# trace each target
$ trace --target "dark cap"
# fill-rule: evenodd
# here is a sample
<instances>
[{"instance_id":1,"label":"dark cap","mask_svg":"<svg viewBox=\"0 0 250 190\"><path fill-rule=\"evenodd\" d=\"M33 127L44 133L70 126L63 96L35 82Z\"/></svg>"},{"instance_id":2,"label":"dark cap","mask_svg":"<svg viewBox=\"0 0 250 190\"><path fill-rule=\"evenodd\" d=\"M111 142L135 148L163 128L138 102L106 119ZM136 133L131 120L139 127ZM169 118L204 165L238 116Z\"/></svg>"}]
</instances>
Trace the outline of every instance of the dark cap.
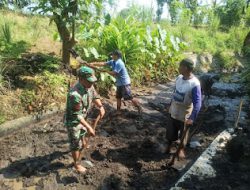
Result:
<instances>
[{"instance_id":1,"label":"dark cap","mask_svg":"<svg viewBox=\"0 0 250 190\"><path fill-rule=\"evenodd\" d=\"M122 57L122 53L118 50L114 50L111 54L111 55L115 55L119 57L120 59Z\"/></svg>"},{"instance_id":2,"label":"dark cap","mask_svg":"<svg viewBox=\"0 0 250 190\"><path fill-rule=\"evenodd\" d=\"M86 66L82 66L78 71L78 76L82 78L88 80L86 81L92 82L92 83L97 81L97 79L94 73L94 70L91 68Z\"/></svg>"},{"instance_id":3,"label":"dark cap","mask_svg":"<svg viewBox=\"0 0 250 190\"><path fill-rule=\"evenodd\" d=\"M186 58L184 59L180 62L180 66L181 65L187 66L189 69L193 70L191 69L194 69L195 65L196 65L193 60L189 59L190 58Z\"/></svg>"}]
</instances>

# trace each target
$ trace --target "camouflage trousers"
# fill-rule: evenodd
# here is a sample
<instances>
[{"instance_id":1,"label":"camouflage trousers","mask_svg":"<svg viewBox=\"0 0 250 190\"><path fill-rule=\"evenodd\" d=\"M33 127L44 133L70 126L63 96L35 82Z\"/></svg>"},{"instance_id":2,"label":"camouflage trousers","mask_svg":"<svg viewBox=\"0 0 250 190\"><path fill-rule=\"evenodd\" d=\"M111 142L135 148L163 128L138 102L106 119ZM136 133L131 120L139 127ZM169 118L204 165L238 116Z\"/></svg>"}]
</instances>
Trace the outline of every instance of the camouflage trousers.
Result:
<instances>
[{"instance_id":1,"label":"camouflage trousers","mask_svg":"<svg viewBox=\"0 0 250 190\"><path fill-rule=\"evenodd\" d=\"M87 131L85 127L81 124L78 124L78 125L74 127L70 126L65 126L67 127L69 143L70 145L70 150L73 151L77 151L81 149L82 148L82 144L81 139L86 135Z\"/></svg>"}]
</instances>

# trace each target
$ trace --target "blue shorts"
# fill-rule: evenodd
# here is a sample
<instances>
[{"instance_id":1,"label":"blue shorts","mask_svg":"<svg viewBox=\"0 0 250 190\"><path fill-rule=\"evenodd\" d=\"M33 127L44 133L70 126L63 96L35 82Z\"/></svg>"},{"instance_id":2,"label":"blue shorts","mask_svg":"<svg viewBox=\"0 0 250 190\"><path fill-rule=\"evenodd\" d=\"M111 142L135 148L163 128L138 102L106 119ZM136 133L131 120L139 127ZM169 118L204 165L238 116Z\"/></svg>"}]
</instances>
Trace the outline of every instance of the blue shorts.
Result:
<instances>
[{"instance_id":1,"label":"blue shorts","mask_svg":"<svg viewBox=\"0 0 250 190\"><path fill-rule=\"evenodd\" d=\"M117 99L121 99L123 98L125 100L132 100L133 98L131 93L131 89L130 84L126 85L120 86L117 87L116 96Z\"/></svg>"}]
</instances>

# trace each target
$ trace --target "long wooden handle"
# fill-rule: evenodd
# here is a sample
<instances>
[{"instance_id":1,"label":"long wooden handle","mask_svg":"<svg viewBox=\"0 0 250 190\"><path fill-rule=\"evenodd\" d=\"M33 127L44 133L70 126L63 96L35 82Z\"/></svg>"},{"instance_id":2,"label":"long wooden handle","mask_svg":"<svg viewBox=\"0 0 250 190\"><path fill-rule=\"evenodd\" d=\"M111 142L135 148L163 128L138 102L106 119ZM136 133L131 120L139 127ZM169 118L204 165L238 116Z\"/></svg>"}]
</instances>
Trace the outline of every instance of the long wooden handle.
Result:
<instances>
[{"instance_id":1,"label":"long wooden handle","mask_svg":"<svg viewBox=\"0 0 250 190\"><path fill-rule=\"evenodd\" d=\"M175 162L176 157L178 157L180 151L183 146L183 144L186 134L188 130L188 128L185 122L184 123L184 128L180 142L180 144L178 146L176 151L172 157L170 162L167 164L170 166L172 166Z\"/></svg>"},{"instance_id":2,"label":"long wooden handle","mask_svg":"<svg viewBox=\"0 0 250 190\"><path fill-rule=\"evenodd\" d=\"M234 125L234 129L236 129L238 127L238 123L240 118L240 115L243 103L243 99L241 99L238 110L237 115L237 117Z\"/></svg>"},{"instance_id":3,"label":"long wooden handle","mask_svg":"<svg viewBox=\"0 0 250 190\"><path fill-rule=\"evenodd\" d=\"M94 131L96 128L98 123L101 118L101 117L100 113L95 120L93 125Z\"/></svg>"}]
</instances>

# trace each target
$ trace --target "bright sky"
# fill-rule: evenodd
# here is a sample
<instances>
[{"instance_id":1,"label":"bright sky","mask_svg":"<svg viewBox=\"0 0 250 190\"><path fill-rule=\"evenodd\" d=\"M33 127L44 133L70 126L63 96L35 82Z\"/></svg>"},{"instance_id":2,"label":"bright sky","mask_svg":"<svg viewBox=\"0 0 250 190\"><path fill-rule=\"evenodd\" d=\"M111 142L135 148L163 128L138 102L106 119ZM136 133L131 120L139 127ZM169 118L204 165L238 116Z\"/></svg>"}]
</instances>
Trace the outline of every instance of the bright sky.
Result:
<instances>
[{"instance_id":1,"label":"bright sky","mask_svg":"<svg viewBox=\"0 0 250 190\"><path fill-rule=\"evenodd\" d=\"M152 7L156 8L156 0L133 0L135 1L131 0L117 0L118 3L116 4L120 5L118 7L120 8L118 8L119 10L118 11L127 7L130 3L131 2L136 3L134 4L138 4L144 6L150 7L154 6Z\"/></svg>"},{"instance_id":2,"label":"bright sky","mask_svg":"<svg viewBox=\"0 0 250 190\"><path fill-rule=\"evenodd\" d=\"M123 9L127 7L130 3L130 2L151 8L152 7L155 12L157 8L157 4L156 0L117 0L117 4L119 5L117 10L115 11L119 11L118 12ZM163 8L163 13L161 17L164 18L168 18L169 16L167 8L167 7L166 3ZM212 0L198 0L199 3L204 5L211 4ZM217 3L221 3L221 0L217 0Z\"/></svg>"},{"instance_id":3,"label":"bright sky","mask_svg":"<svg viewBox=\"0 0 250 190\"><path fill-rule=\"evenodd\" d=\"M153 8L154 12L155 10L156 12L157 6L156 0L117 0L119 6L118 6L119 8L117 10L118 12L123 9L127 7L128 7L128 6L132 1L135 5L136 4L147 7L152 8ZM166 7L165 6L163 12L162 17L165 18L168 16L168 15Z\"/></svg>"}]
</instances>

